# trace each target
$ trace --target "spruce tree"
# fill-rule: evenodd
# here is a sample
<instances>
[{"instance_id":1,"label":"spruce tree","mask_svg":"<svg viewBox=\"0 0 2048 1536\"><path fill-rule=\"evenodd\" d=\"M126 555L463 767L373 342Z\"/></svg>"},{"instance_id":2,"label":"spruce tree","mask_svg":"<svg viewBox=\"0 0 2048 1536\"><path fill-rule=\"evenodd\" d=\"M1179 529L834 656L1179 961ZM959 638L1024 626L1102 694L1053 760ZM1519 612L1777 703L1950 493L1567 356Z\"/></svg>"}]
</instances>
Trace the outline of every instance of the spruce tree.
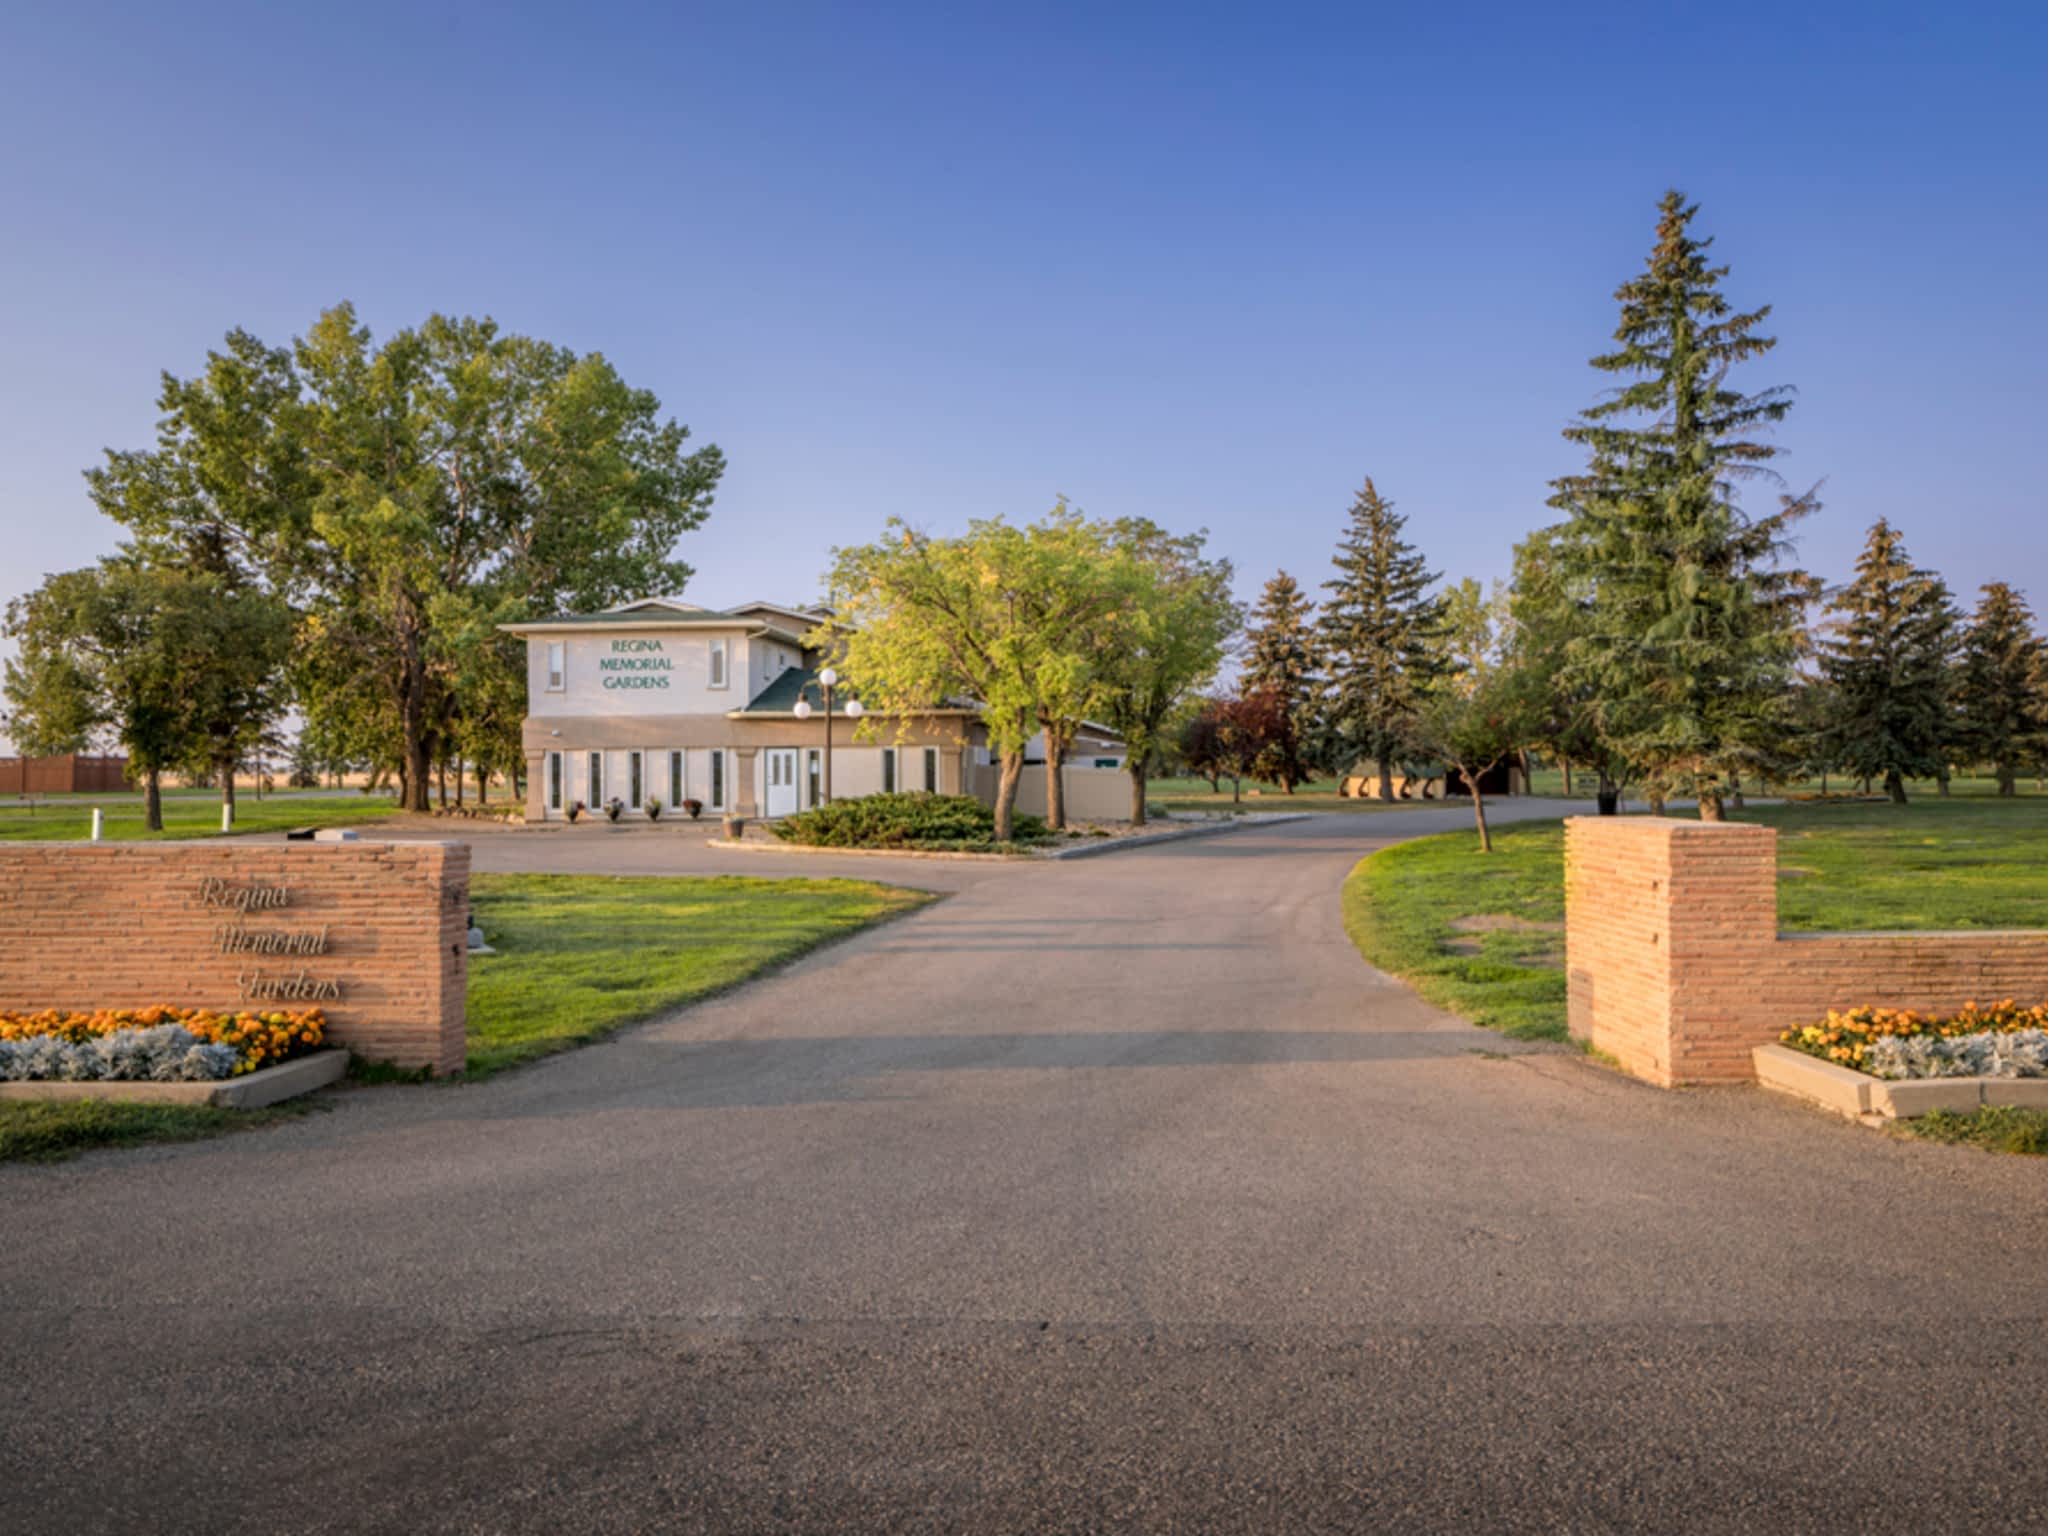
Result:
<instances>
[{"instance_id":1,"label":"spruce tree","mask_svg":"<svg viewBox=\"0 0 2048 1536\"><path fill-rule=\"evenodd\" d=\"M1711 241L1690 233L1697 209L1673 191L1660 204L1656 241L1644 271L1616 290L1621 309L1614 350L1591 359L1593 368L1626 381L1564 432L1589 452L1587 470L1554 482L1551 504L1568 515L1561 546L1570 572L1586 592L1585 629L1572 646L1571 670L1593 691L1598 729L1612 750L1646 773L1653 793L1695 791L1703 819L1717 819L1732 778L1770 766L1789 726L1790 686L1811 579L1780 566L1790 525L1814 507L1812 496L1783 498L1777 511L1752 518L1736 504L1737 482L1767 471L1776 449L1759 438L1791 408L1788 390L1743 393L1730 385L1730 370L1776 344L1758 329L1771 311L1735 312L1720 290L1728 269L1708 262Z\"/></svg>"},{"instance_id":2,"label":"spruce tree","mask_svg":"<svg viewBox=\"0 0 2048 1536\"><path fill-rule=\"evenodd\" d=\"M1821 644L1820 667L1829 687L1830 733L1836 763L1856 776L1881 780L1893 803L1906 803L1905 778L1942 774L1950 738L1949 705L1955 614L1946 586L1937 575L1913 566L1898 531L1882 519L1872 527L1853 579L1831 598L1832 632Z\"/></svg>"},{"instance_id":3,"label":"spruce tree","mask_svg":"<svg viewBox=\"0 0 2048 1536\"><path fill-rule=\"evenodd\" d=\"M1369 478L1355 498L1335 560L1336 578L1323 584L1332 595L1323 607L1320 638L1328 674L1329 709L1338 733L1352 751L1375 762L1379 799L1391 801L1393 761L1412 744L1415 717L1442 664L1437 642L1443 604L1427 594L1435 578L1418 551L1401 537L1405 523Z\"/></svg>"},{"instance_id":4,"label":"spruce tree","mask_svg":"<svg viewBox=\"0 0 2048 1536\"><path fill-rule=\"evenodd\" d=\"M2034 630L2034 618L2022 596L2004 582L1983 586L1981 601L1964 634L1955 694L1959 741L1967 752L1993 768L2000 796L2014 796L2018 771L2048 755L2048 647Z\"/></svg>"},{"instance_id":5,"label":"spruce tree","mask_svg":"<svg viewBox=\"0 0 2048 1536\"><path fill-rule=\"evenodd\" d=\"M1278 783L1286 794L1309 776L1308 754L1316 733L1315 710L1318 666L1313 603L1290 574L1282 570L1267 582L1253 614L1244 669L1244 692L1269 694L1279 701L1284 724L1256 768L1259 777Z\"/></svg>"}]
</instances>

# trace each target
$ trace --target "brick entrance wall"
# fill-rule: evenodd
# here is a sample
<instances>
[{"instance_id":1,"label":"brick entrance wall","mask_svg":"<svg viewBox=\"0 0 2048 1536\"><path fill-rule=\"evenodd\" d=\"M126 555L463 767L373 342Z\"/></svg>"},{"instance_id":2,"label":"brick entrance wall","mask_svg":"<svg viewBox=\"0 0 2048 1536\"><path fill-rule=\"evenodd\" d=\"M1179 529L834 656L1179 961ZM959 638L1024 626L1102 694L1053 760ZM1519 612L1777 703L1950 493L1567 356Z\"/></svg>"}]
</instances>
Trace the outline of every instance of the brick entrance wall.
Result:
<instances>
[{"instance_id":1,"label":"brick entrance wall","mask_svg":"<svg viewBox=\"0 0 2048 1536\"><path fill-rule=\"evenodd\" d=\"M1579 817L1566 822L1567 957L1570 1033L1617 1057L1630 1072L1665 1086L1752 1080L1751 1048L1776 1041L1784 1028L1820 1020L1831 1009L1870 1005L1949 1013L1968 1001L2048 999L2048 931L1779 934L1775 828L1645 817Z\"/></svg>"},{"instance_id":2,"label":"brick entrance wall","mask_svg":"<svg viewBox=\"0 0 2048 1536\"><path fill-rule=\"evenodd\" d=\"M128 843L0 844L0 1008L86 1010L164 1005L221 1009L322 1007L335 1041L368 1058L447 1074L463 1067L469 848L461 843L361 841L350 843Z\"/></svg>"}]
</instances>

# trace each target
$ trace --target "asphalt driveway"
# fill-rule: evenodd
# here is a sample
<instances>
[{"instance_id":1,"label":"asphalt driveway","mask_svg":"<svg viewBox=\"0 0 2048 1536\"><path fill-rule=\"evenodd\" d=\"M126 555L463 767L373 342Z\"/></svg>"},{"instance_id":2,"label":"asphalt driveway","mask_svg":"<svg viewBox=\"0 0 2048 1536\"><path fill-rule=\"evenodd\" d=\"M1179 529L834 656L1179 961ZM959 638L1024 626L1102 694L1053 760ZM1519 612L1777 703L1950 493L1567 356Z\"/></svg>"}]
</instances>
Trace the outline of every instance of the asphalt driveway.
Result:
<instances>
[{"instance_id":1,"label":"asphalt driveway","mask_svg":"<svg viewBox=\"0 0 2048 1536\"><path fill-rule=\"evenodd\" d=\"M946 870L950 899L671 1020L477 1086L350 1091L328 1112L264 1133L0 1174L0 1527L17 1531L1222 1530L2022 1530L2048 1526L2047 1179L2039 1162L1892 1141L1746 1089L1664 1094L1557 1049L1520 1047L1441 1014L1362 965L1340 928L1336 888L1357 856L1389 838L1462 822L1447 810L1323 817L1068 864L907 866L877 879Z\"/></svg>"}]
</instances>

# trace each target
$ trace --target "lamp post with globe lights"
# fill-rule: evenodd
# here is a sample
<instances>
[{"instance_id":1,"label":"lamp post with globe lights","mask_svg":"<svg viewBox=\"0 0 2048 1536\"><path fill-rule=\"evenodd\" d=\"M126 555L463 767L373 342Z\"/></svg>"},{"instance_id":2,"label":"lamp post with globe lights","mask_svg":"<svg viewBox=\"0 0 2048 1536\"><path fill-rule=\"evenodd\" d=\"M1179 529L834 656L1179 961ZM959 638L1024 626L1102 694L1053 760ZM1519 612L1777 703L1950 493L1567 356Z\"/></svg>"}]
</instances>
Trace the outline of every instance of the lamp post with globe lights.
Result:
<instances>
[{"instance_id":1,"label":"lamp post with globe lights","mask_svg":"<svg viewBox=\"0 0 2048 1536\"><path fill-rule=\"evenodd\" d=\"M828 666L817 674L824 714L825 736L824 742L822 799L826 804L832 800L832 720L834 695L839 679L835 670ZM792 711L799 720L807 720L813 712L809 700L800 696ZM848 699L843 712L850 720L859 720L864 709L858 699Z\"/></svg>"}]
</instances>

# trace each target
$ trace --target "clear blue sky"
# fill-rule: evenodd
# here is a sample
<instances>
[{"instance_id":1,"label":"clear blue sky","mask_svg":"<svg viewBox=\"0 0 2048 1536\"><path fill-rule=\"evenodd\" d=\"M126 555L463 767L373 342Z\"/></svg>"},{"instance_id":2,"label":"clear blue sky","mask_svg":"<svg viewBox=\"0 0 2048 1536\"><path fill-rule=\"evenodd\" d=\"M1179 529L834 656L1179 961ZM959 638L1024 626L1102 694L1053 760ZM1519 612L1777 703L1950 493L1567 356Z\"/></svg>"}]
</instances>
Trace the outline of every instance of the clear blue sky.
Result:
<instances>
[{"instance_id":1,"label":"clear blue sky","mask_svg":"<svg viewBox=\"0 0 2048 1536\"><path fill-rule=\"evenodd\" d=\"M2048 6L2032 3L1669 5L1028 6L44 6L8 16L0 50L0 596L112 547L78 475L107 446L147 442L159 369L188 373L231 325L283 342L343 297L381 334L442 309L604 353L731 461L712 521L684 544L699 601L816 593L829 545L868 538L891 512L941 531L977 515L1035 516L1063 492L1092 512L1209 528L1251 592L1277 566L1319 583L1353 488L1370 472L1448 575L1503 576L1513 541L1544 519L1545 481L1577 462L1558 430L1599 386L1585 362L1613 327L1612 290L1646 254L1657 195L1674 183L1701 202L1739 303L1773 302L1780 347L1748 381L1797 385L1802 399L1780 436L1792 480L1829 482L1803 558L1839 579L1870 520L1888 515L1963 594L2003 576L2048 608L2048 282Z\"/></svg>"}]
</instances>

